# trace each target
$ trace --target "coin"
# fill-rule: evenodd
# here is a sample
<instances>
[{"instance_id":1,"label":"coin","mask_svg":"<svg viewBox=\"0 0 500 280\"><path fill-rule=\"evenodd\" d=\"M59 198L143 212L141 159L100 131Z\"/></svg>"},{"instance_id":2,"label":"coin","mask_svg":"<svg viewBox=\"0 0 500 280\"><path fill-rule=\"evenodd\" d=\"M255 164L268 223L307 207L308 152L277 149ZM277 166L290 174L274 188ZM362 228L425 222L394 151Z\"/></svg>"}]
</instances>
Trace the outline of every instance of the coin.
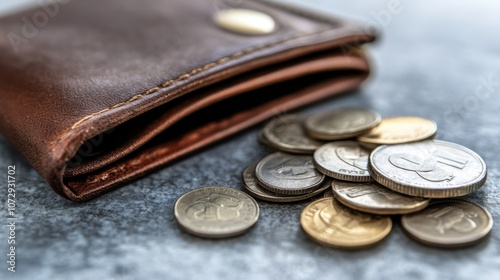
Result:
<instances>
[{"instance_id":1,"label":"coin","mask_svg":"<svg viewBox=\"0 0 500 280\"><path fill-rule=\"evenodd\" d=\"M406 214L420 211L428 205L430 200L425 198L407 196L393 191L374 182L364 183L354 183L335 180L332 184L332 188L338 201L350 208L360 211L380 215L395 215Z\"/></svg>"},{"instance_id":2,"label":"coin","mask_svg":"<svg viewBox=\"0 0 500 280\"><path fill-rule=\"evenodd\" d=\"M370 110L353 108L348 108L346 109L339 109L314 115L306 119L304 125L308 134L315 138L325 140L337 140L351 138L362 134L375 127L380 123L381 119L379 114Z\"/></svg>"},{"instance_id":3,"label":"coin","mask_svg":"<svg viewBox=\"0 0 500 280\"><path fill-rule=\"evenodd\" d=\"M256 165L254 164L249 166L244 170L243 175L243 179L245 188L248 193L252 196L259 199L272 202L279 202L283 203L290 202L294 202L304 200L319 194L327 189L331 189L331 180L324 180L322 186L312 192L306 194L290 196L291 195L282 195L271 192L259 186L255 178L255 169Z\"/></svg>"},{"instance_id":4,"label":"coin","mask_svg":"<svg viewBox=\"0 0 500 280\"><path fill-rule=\"evenodd\" d=\"M371 150L372 149L379 145L388 144L397 144L413 142L431 139L433 138L437 130L437 126L435 122L424 118L407 116L408 117L402 117L384 118L379 125L365 134L358 137L357 139L362 145Z\"/></svg>"},{"instance_id":5,"label":"coin","mask_svg":"<svg viewBox=\"0 0 500 280\"><path fill-rule=\"evenodd\" d=\"M381 240L388 235L392 227L392 223L391 218L372 215L359 212L348 208L337 202L335 198L322 198L311 203L303 209L300 219L301 226L308 236L318 243L330 246L344 248L356 248L369 246Z\"/></svg>"},{"instance_id":6,"label":"coin","mask_svg":"<svg viewBox=\"0 0 500 280\"><path fill-rule=\"evenodd\" d=\"M262 187L275 193L289 195L298 195L312 192L321 186L325 176L319 172L314 168L312 156L298 155L293 155L276 152L265 157L257 164L255 172L257 180Z\"/></svg>"},{"instance_id":7,"label":"coin","mask_svg":"<svg viewBox=\"0 0 500 280\"><path fill-rule=\"evenodd\" d=\"M469 245L478 241L487 235L493 227L493 221L491 216L486 209L474 203L465 200L447 199L446 200L434 201L423 211L403 216L401 220L402 226L409 235L419 241L426 244L443 247L457 247Z\"/></svg>"},{"instance_id":8,"label":"coin","mask_svg":"<svg viewBox=\"0 0 500 280\"><path fill-rule=\"evenodd\" d=\"M369 152L364 149L355 141L340 141L336 142L333 142L323 145L314 152L314 163L316 168L322 173L328 176L341 180L359 182L367 182L372 180L372 179L368 171L368 162Z\"/></svg>"},{"instance_id":9,"label":"coin","mask_svg":"<svg viewBox=\"0 0 500 280\"><path fill-rule=\"evenodd\" d=\"M257 222L259 215L259 208L257 202L247 194L238 190L226 187L205 187L190 191L181 196L176 202L174 206L174 215L178 223L182 229L191 234L207 238L220 238L233 236L241 234L245 232Z\"/></svg>"},{"instance_id":10,"label":"coin","mask_svg":"<svg viewBox=\"0 0 500 280\"><path fill-rule=\"evenodd\" d=\"M271 147L286 152L304 154L312 154L322 143L309 137L304 131L303 126L304 118L297 115L283 115L285 116L280 116L270 121L262 130L262 135Z\"/></svg>"},{"instance_id":11,"label":"coin","mask_svg":"<svg viewBox=\"0 0 500 280\"><path fill-rule=\"evenodd\" d=\"M430 140L421 142L395 145L387 145L381 146L372 152L370 158L370 173L377 182L395 191L413 196L432 198L448 198L466 195L480 188L485 183L487 171L486 166L481 157L471 150L460 145L448 142L435 140Z\"/></svg>"}]
</instances>

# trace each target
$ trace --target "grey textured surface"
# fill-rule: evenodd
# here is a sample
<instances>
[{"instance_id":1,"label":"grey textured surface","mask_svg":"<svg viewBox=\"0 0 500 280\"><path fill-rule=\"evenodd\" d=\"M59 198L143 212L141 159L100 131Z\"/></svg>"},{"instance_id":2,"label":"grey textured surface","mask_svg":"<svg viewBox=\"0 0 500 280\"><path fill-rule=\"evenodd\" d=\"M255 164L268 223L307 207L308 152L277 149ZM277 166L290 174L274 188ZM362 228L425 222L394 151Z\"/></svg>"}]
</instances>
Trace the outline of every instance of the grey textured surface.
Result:
<instances>
[{"instance_id":1,"label":"grey textured surface","mask_svg":"<svg viewBox=\"0 0 500 280\"><path fill-rule=\"evenodd\" d=\"M7 227L0 228L0 279L195 279L320 279L500 279L500 193L499 184L500 166L498 161L500 132L498 114L500 102L500 40L497 33L500 28L499 3L495 1L400 1L401 10L387 18L391 1L302 0L330 12L339 12L374 21L384 33L381 40L371 48L376 72L371 81L354 94L342 96L300 111L310 113L330 108L357 106L372 108L384 116L417 115L434 119L439 126L438 138L467 146L482 155L489 169L489 177L484 187L467 198L486 207L492 215L495 224L489 237L476 246L458 250L445 250L422 246L404 235L397 219L391 235L383 242L374 248L351 252L325 248L310 241L300 229L299 214L307 202L295 204L276 204L260 202L261 216L255 227L244 236L218 241L200 239L182 232L174 222L172 208L176 198L188 190L209 185L220 185L242 188L241 173L246 166L268 153L257 141L257 128L251 129L126 186L85 204L72 203L55 195L40 176L0 137L0 198L2 205L0 220L6 225L6 168L14 163L17 168L17 270L15 274L7 271ZM476 94L477 88L489 78L497 81L488 90ZM378 16L384 13L386 17L382 22Z\"/></svg>"}]
</instances>

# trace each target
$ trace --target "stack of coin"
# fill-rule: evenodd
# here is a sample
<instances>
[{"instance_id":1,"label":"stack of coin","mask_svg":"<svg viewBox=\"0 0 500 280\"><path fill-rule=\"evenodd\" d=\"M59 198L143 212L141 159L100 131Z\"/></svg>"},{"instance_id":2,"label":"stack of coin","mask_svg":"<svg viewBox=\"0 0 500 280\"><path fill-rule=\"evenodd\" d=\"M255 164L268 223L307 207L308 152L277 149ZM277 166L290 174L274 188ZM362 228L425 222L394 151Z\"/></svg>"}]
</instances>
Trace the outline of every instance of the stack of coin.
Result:
<instances>
[{"instance_id":1,"label":"stack of coin","mask_svg":"<svg viewBox=\"0 0 500 280\"><path fill-rule=\"evenodd\" d=\"M433 139L437 130L436 122L420 117L395 117L382 119L379 114L370 110L347 108L317 114L306 118L298 115L284 115L270 121L261 131L260 140L265 144L279 151L264 158L255 166L248 167L244 173L245 189L256 198L274 202L297 201L282 199L291 195L299 195L306 191L313 196L320 190L314 182L320 182L319 173L332 180L331 187L324 194L325 199L317 200L305 208L301 216L301 224L305 232L314 240L322 244L344 248L357 248L376 243L389 233L392 225L388 216L403 215L402 221L421 221L420 217L429 217L428 210L446 213L433 216L434 227L411 226L408 222L401 223L409 235L424 243L445 247L467 245L483 237L491 228L491 218L486 210L475 204L461 200L430 200L435 198L447 199L466 195L480 188L486 180L486 168L484 162L476 153L459 145ZM450 233L462 237L445 243L445 236ZM457 218L456 226L445 226L453 217ZM311 156L295 156L291 154L312 154L312 160L315 170L311 167ZM482 225L481 229L473 230L470 224ZM441 239L432 240L430 236L438 236L441 231ZM467 215L466 206L475 214ZM419 234L425 227L427 234ZM460 229L469 225L470 230Z\"/></svg>"},{"instance_id":2,"label":"stack of coin","mask_svg":"<svg viewBox=\"0 0 500 280\"><path fill-rule=\"evenodd\" d=\"M273 202L294 202L304 200L317 195L323 192L331 186L331 180L328 179L314 168L312 156L303 155L295 155L276 152L265 157L257 164L251 165L244 170L243 175L243 179L246 191L254 197L263 200Z\"/></svg>"},{"instance_id":3,"label":"stack of coin","mask_svg":"<svg viewBox=\"0 0 500 280\"><path fill-rule=\"evenodd\" d=\"M396 117L383 119L374 111L357 108L346 108L317 114L306 118L299 115L283 115L272 120L259 132L259 140L276 151L247 167L242 174L246 193L257 199L272 202L289 203L308 199L323 193L323 197L307 205L301 214L300 222L305 233L313 240L324 245L342 248L358 248L372 245L380 241L390 233L392 226L391 216L402 215L401 224L409 236L425 244L444 247L457 247L471 244L486 236L492 227L492 219L487 210L471 202L453 198L466 195L480 188L486 181L486 165L479 155L460 145L433 139L437 130L435 122L419 117ZM175 216L181 228L193 234L205 237L224 237L243 233L255 223L258 217L258 206L254 201L235 190L227 188L206 188L193 191L179 198L175 207ZM230 210L241 210L237 215ZM229 219L238 216L245 219Z\"/></svg>"}]
</instances>

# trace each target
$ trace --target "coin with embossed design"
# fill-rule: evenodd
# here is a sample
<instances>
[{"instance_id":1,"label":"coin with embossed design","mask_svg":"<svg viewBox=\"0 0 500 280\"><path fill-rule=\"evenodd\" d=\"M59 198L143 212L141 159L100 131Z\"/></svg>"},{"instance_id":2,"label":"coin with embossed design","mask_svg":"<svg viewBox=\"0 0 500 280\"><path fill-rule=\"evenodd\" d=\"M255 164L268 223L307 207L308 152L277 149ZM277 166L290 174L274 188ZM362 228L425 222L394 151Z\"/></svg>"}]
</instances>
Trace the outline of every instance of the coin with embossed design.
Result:
<instances>
[{"instance_id":1,"label":"coin with embossed design","mask_svg":"<svg viewBox=\"0 0 500 280\"><path fill-rule=\"evenodd\" d=\"M318 114L308 117L304 124L306 130L308 134L317 139L328 140L337 140L351 138L362 134L377 126L380 122L381 118L379 114L371 110L356 108L345 108Z\"/></svg>"},{"instance_id":2,"label":"coin with embossed design","mask_svg":"<svg viewBox=\"0 0 500 280\"><path fill-rule=\"evenodd\" d=\"M351 209L342 205L333 198L322 198L311 203L301 212L300 222L303 229L310 238L319 243L328 246L344 248L356 248L368 246L378 242L388 235L392 227L392 222L390 218L362 213Z\"/></svg>"},{"instance_id":3,"label":"coin with embossed design","mask_svg":"<svg viewBox=\"0 0 500 280\"><path fill-rule=\"evenodd\" d=\"M431 199L409 196L395 192L375 182L359 183L354 183L336 180L332 184L332 188L336 198L343 204L353 209L364 212L381 215L395 215L406 214L416 212L421 210L427 206L430 200Z\"/></svg>"},{"instance_id":4,"label":"coin with embossed design","mask_svg":"<svg viewBox=\"0 0 500 280\"><path fill-rule=\"evenodd\" d=\"M487 235L491 231L493 224L492 217L486 209L474 203L468 201L455 199L451 200L443 200L433 201L425 210L412 214L404 215L401 220L401 224L407 233L418 241L430 245L445 247L458 247L470 245L478 241Z\"/></svg>"},{"instance_id":5,"label":"coin with embossed design","mask_svg":"<svg viewBox=\"0 0 500 280\"><path fill-rule=\"evenodd\" d=\"M380 146L371 153L370 160L370 172L374 179L381 184L395 191L414 196L433 198L448 198L466 195L480 188L486 180L487 169L483 159L473 151L460 145L448 142L435 140L425 141L405 144Z\"/></svg>"},{"instance_id":6,"label":"coin with embossed design","mask_svg":"<svg viewBox=\"0 0 500 280\"><path fill-rule=\"evenodd\" d=\"M331 180L323 180L322 186L312 192L300 195L282 195L274 193L260 186L255 178L255 169L256 165L254 164L246 168L243 173L243 178L245 189L249 194L255 198L267 201L280 203L293 202L304 200L319 194L327 189L331 189Z\"/></svg>"},{"instance_id":7,"label":"coin with embossed design","mask_svg":"<svg viewBox=\"0 0 500 280\"><path fill-rule=\"evenodd\" d=\"M437 126L434 121L419 117L405 116L407 117L402 117L384 118L379 125L368 132L362 135L357 138L361 145L370 150L375 148L380 145L389 144L399 144L419 141L431 139L433 138L437 130Z\"/></svg>"},{"instance_id":8,"label":"coin with embossed design","mask_svg":"<svg viewBox=\"0 0 500 280\"><path fill-rule=\"evenodd\" d=\"M236 189L225 187L206 187L193 190L181 196L176 202L174 206L174 215L180 227L187 232L191 234L207 238L220 238L233 236L241 234L245 232L257 222L259 215L259 208L257 202L247 194Z\"/></svg>"},{"instance_id":9,"label":"coin with embossed design","mask_svg":"<svg viewBox=\"0 0 500 280\"><path fill-rule=\"evenodd\" d=\"M294 155L277 152L264 157L257 165L255 171L257 180L262 187L275 193L287 195L298 195L312 192L321 186L325 176L319 172L314 167L312 156L300 155Z\"/></svg>"},{"instance_id":10,"label":"coin with embossed design","mask_svg":"<svg viewBox=\"0 0 500 280\"><path fill-rule=\"evenodd\" d=\"M286 152L304 154L312 154L322 143L309 137L304 131L303 126L304 119L302 116L294 115L282 115L284 116L279 116L270 121L262 130L262 135L265 140L267 140L267 144L276 149Z\"/></svg>"},{"instance_id":11,"label":"coin with embossed design","mask_svg":"<svg viewBox=\"0 0 500 280\"><path fill-rule=\"evenodd\" d=\"M321 173L334 178L347 181L362 182L367 182L373 180L368 171L368 162L369 152L364 149L355 141L338 141L326 144L317 149L314 153L314 162L315 166Z\"/></svg>"}]
</instances>

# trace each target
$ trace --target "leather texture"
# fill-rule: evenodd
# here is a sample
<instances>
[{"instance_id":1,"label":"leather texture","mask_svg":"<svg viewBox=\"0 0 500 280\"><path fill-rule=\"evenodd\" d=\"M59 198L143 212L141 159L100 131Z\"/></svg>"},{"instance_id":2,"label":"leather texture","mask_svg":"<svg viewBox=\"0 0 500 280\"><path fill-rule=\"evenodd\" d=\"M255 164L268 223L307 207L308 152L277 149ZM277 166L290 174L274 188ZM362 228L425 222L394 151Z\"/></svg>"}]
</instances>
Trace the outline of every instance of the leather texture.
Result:
<instances>
[{"instance_id":1,"label":"leather texture","mask_svg":"<svg viewBox=\"0 0 500 280\"><path fill-rule=\"evenodd\" d=\"M260 1L223 2L200 0L104 0L73 0L63 6L35 36L14 50L6 34L20 34L25 23L22 18L31 19L38 9L29 10L0 19L0 131L7 139L47 181L57 194L74 201L85 201L142 176L185 155L275 115L357 87L368 77L369 65L360 46L373 40L375 36L363 27L286 5ZM264 12L273 17L279 26L276 32L261 36L240 35L218 28L211 19L218 9L235 6Z\"/></svg>"}]
</instances>

